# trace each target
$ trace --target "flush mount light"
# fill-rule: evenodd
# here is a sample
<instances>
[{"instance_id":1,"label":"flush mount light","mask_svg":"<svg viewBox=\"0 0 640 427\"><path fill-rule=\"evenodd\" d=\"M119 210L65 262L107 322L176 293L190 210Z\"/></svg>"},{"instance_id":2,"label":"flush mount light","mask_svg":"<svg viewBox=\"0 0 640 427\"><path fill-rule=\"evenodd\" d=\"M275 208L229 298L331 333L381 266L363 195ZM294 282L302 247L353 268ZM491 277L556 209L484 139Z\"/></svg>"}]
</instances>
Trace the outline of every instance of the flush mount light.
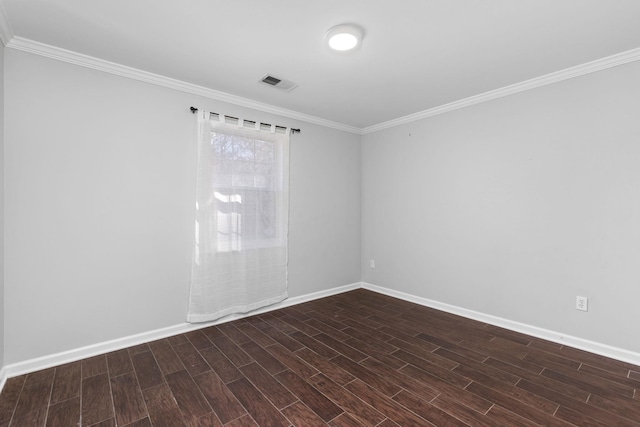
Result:
<instances>
[{"instance_id":1,"label":"flush mount light","mask_svg":"<svg viewBox=\"0 0 640 427\"><path fill-rule=\"evenodd\" d=\"M347 51L352 50L359 46L362 40L363 32L361 28L351 24L342 24L332 28L327 32L326 39L330 48L337 51Z\"/></svg>"}]
</instances>

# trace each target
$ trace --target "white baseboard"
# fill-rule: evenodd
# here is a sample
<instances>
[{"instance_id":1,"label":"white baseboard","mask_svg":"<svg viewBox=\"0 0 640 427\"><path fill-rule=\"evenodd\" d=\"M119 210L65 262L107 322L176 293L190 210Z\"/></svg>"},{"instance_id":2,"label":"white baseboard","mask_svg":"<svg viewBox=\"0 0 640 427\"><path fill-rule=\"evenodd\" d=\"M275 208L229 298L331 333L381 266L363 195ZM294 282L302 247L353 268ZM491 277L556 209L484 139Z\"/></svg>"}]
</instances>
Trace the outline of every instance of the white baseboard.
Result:
<instances>
[{"instance_id":1,"label":"white baseboard","mask_svg":"<svg viewBox=\"0 0 640 427\"><path fill-rule=\"evenodd\" d=\"M7 380L7 374L5 366L2 366L0 369L0 392L1 392Z\"/></svg>"},{"instance_id":2,"label":"white baseboard","mask_svg":"<svg viewBox=\"0 0 640 427\"><path fill-rule=\"evenodd\" d=\"M360 288L366 289L386 295L493 325L583 350L640 366L640 354L630 351L545 329L474 311L401 292L363 282L359 282L301 296L289 298L279 303L249 313L232 315L213 322L197 324L184 323L75 349L11 364L0 368L0 392L8 378L48 368L144 343L195 330L291 306Z\"/></svg>"},{"instance_id":3,"label":"white baseboard","mask_svg":"<svg viewBox=\"0 0 640 427\"><path fill-rule=\"evenodd\" d=\"M125 348L187 332L267 312L360 288L362 283L351 284L287 299L279 303L247 313L230 315L212 322L193 324L187 322L176 325L129 336L45 356L6 365L0 372L0 383L2 387L7 378L16 376L52 367Z\"/></svg>"},{"instance_id":4,"label":"white baseboard","mask_svg":"<svg viewBox=\"0 0 640 427\"><path fill-rule=\"evenodd\" d=\"M362 282L362 288L446 312L525 334L564 345L632 364L640 365L640 353L638 353L596 342L533 326L447 304L382 287Z\"/></svg>"}]
</instances>

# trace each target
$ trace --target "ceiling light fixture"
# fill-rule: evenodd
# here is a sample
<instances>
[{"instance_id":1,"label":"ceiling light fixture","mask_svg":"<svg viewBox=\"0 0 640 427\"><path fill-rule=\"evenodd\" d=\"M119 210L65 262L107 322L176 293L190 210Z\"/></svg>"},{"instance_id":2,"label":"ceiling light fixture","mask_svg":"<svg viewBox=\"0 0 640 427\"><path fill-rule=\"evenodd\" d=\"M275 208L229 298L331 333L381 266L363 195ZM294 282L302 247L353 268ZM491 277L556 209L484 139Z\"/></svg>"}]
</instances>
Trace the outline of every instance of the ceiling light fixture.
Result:
<instances>
[{"instance_id":1,"label":"ceiling light fixture","mask_svg":"<svg viewBox=\"0 0 640 427\"><path fill-rule=\"evenodd\" d=\"M348 51L354 49L360 45L363 35L362 29L352 24L341 24L332 28L327 32L326 39L330 48L337 51Z\"/></svg>"}]
</instances>

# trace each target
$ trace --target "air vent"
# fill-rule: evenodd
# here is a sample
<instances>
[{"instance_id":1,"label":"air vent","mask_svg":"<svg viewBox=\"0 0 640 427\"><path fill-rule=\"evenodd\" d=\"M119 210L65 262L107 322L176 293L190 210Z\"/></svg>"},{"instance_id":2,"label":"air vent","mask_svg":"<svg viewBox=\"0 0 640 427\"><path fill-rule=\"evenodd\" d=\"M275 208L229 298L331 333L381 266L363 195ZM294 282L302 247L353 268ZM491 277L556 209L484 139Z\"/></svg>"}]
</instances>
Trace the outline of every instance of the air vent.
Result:
<instances>
[{"instance_id":1,"label":"air vent","mask_svg":"<svg viewBox=\"0 0 640 427\"><path fill-rule=\"evenodd\" d=\"M288 92L298 86L298 84L291 81L279 78L274 76L270 74L266 74L260 81L265 84L269 85L284 91Z\"/></svg>"},{"instance_id":2,"label":"air vent","mask_svg":"<svg viewBox=\"0 0 640 427\"><path fill-rule=\"evenodd\" d=\"M282 80L269 75L268 75L262 79L262 82L270 85L275 86L281 82Z\"/></svg>"}]
</instances>

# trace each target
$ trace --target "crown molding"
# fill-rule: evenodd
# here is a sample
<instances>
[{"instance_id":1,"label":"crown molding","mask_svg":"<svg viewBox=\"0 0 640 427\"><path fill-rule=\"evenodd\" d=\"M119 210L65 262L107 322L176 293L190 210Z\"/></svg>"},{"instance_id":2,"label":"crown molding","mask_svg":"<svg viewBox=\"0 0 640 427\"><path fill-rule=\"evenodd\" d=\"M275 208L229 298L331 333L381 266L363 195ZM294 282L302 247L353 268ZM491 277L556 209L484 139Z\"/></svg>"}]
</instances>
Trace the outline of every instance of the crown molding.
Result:
<instances>
[{"instance_id":1,"label":"crown molding","mask_svg":"<svg viewBox=\"0 0 640 427\"><path fill-rule=\"evenodd\" d=\"M631 50L514 84L388 121L362 128L356 127L264 103L156 74L38 42L13 35L0 0L0 37L6 47L97 70L192 94L257 110L325 127L360 135L368 134L431 117L525 91L640 60L640 48Z\"/></svg>"},{"instance_id":2,"label":"crown molding","mask_svg":"<svg viewBox=\"0 0 640 427\"><path fill-rule=\"evenodd\" d=\"M15 36L5 45L9 48L34 54L104 72L168 88L257 110L305 122L356 134L360 134L359 128L286 109L197 85L108 61L31 40Z\"/></svg>"},{"instance_id":3,"label":"crown molding","mask_svg":"<svg viewBox=\"0 0 640 427\"><path fill-rule=\"evenodd\" d=\"M13 38L14 34L12 29L7 18L7 14L2 0L0 0L0 40L4 46L8 45Z\"/></svg>"},{"instance_id":4,"label":"crown molding","mask_svg":"<svg viewBox=\"0 0 640 427\"><path fill-rule=\"evenodd\" d=\"M544 86L628 63L640 60L640 48L624 52L552 73L514 84L460 100L449 103L416 113L360 129L362 135L371 133L452 111L510 95Z\"/></svg>"}]
</instances>

